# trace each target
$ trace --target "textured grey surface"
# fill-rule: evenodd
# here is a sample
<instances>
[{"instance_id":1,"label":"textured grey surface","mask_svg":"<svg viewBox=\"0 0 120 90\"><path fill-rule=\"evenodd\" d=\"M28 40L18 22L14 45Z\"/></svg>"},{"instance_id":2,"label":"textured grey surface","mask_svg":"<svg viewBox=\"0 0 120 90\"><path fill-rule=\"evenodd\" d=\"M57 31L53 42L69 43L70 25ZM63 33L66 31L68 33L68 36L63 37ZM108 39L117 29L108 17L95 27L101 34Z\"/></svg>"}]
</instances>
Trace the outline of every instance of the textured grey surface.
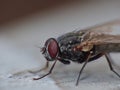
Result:
<instances>
[{"instance_id":1,"label":"textured grey surface","mask_svg":"<svg viewBox=\"0 0 120 90\"><path fill-rule=\"evenodd\" d=\"M45 61L44 57L40 54L39 50L40 49L35 47L38 46L43 46L44 42L50 37L56 37L67 32L75 30L77 28L84 28L90 26L119 18L120 18L120 1L115 0L117 1L93 1L89 2L89 1L77 3L77 2L66 6L62 6L36 15L34 15L18 22L12 23L10 25L1 27L0 28L7 32L1 32L0 37L0 90L28 90L26 89L33 90L43 90L41 89L49 90L47 89L62 90L70 89L79 90L77 89L86 90L102 90L100 89L107 90L119 90L120 88L120 82L119 78L110 71L107 65L107 63L104 57L100 58L98 61L89 63L87 67L85 69L83 73L78 87L75 86L75 84L79 70L82 66L79 64L72 63L72 64L68 66L58 63L53 73L49 76L45 78L38 81L32 81L32 77L36 77L41 73L33 74L26 72L27 69L31 70L34 68L36 69L44 67ZM119 54L114 54L113 57L119 66L120 65L119 58ZM25 73L21 73L20 75L16 75L15 77L10 78L11 74L22 71L24 71L25 69ZM43 71L42 74L45 73ZM120 72L119 69L118 72Z\"/></svg>"}]
</instances>

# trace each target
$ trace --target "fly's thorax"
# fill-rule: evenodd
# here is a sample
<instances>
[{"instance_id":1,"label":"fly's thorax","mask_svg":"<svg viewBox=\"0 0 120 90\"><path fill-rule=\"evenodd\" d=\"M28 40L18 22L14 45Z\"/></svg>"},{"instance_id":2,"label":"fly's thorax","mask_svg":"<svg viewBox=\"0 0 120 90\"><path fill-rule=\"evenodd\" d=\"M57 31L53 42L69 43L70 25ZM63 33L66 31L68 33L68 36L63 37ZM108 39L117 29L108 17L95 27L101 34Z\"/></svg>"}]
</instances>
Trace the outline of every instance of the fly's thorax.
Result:
<instances>
[{"instance_id":1,"label":"fly's thorax","mask_svg":"<svg viewBox=\"0 0 120 90\"><path fill-rule=\"evenodd\" d=\"M86 59L86 58L88 55L88 53L87 52L79 51L75 51L73 50L73 46L69 47L68 45L68 47L62 46L60 49L60 53L61 51L60 56L60 57L65 58L63 59L67 60L79 63L83 63Z\"/></svg>"},{"instance_id":2,"label":"fly's thorax","mask_svg":"<svg viewBox=\"0 0 120 90\"><path fill-rule=\"evenodd\" d=\"M86 53L86 52L79 51L75 51L73 50L75 46L80 44L84 39L84 36L85 32L81 31L76 31L78 32L73 32L65 34L57 38L57 40L60 50L59 56L65 59L74 61L78 62L82 62L85 58L87 54Z\"/></svg>"},{"instance_id":3,"label":"fly's thorax","mask_svg":"<svg viewBox=\"0 0 120 90\"><path fill-rule=\"evenodd\" d=\"M64 37L66 36L62 37L62 36L57 39L58 45L59 43L60 51L63 52L72 52L72 48L77 44L80 44L81 42L81 37L73 35L66 35L69 37Z\"/></svg>"},{"instance_id":4,"label":"fly's thorax","mask_svg":"<svg viewBox=\"0 0 120 90\"><path fill-rule=\"evenodd\" d=\"M74 53L73 48L75 45L76 44L71 42L73 41L67 41L64 43L59 43L60 50L61 54L67 55L71 53Z\"/></svg>"},{"instance_id":5,"label":"fly's thorax","mask_svg":"<svg viewBox=\"0 0 120 90\"><path fill-rule=\"evenodd\" d=\"M84 62L84 61L86 57L87 53L80 51L74 51L73 48L74 47L79 43L80 43L80 42L73 40L69 40L71 41L66 41L65 43L61 42L63 43L59 42L60 52L59 56L62 58L67 59L65 60L69 60L80 63ZM75 44L75 42L76 42L76 43Z\"/></svg>"}]
</instances>

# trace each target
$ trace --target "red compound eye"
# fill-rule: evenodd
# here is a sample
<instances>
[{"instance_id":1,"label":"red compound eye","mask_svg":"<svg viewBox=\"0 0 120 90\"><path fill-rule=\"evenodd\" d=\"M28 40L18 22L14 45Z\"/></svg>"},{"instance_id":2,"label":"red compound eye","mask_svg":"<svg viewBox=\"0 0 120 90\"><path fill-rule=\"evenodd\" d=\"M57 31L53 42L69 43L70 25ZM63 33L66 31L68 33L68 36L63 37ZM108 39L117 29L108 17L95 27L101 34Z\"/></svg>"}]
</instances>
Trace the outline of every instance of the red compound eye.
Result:
<instances>
[{"instance_id":1,"label":"red compound eye","mask_svg":"<svg viewBox=\"0 0 120 90\"><path fill-rule=\"evenodd\" d=\"M55 39L51 39L48 46L48 52L50 56L52 59L56 58L57 55L59 51L59 47L57 41Z\"/></svg>"}]
</instances>

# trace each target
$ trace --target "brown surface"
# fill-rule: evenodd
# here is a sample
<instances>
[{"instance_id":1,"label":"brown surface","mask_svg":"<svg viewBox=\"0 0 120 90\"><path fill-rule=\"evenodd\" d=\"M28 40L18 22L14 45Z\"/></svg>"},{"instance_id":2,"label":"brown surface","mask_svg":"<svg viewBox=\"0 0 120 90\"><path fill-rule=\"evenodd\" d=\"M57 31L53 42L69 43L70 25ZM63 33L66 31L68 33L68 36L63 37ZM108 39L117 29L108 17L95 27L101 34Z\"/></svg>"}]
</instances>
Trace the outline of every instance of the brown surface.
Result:
<instances>
[{"instance_id":1,"label":"brown surface","mask_svg":"<svg viewBox=\"0 0 120 90\"><path fill-rule=\"evenodd\" d=\"M23 17L31 14L34 13L42 11L46 9L55 8L57 6L64 4L68 1L69 3L69 0L0 0L0 25L3 24L8 23L6 22L14 21L15 19Z\"/></svg>"}]
</instances>

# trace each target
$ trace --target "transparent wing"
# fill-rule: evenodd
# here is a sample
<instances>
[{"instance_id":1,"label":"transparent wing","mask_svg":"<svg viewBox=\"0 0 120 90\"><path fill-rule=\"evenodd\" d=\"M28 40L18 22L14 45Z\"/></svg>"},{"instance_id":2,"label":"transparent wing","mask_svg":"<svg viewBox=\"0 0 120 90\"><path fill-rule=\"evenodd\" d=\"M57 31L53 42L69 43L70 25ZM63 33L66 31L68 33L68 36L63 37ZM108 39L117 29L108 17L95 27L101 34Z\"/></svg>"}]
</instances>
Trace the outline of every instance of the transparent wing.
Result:
<instances>
[{"instance_id":1,"label":"transparent wing","mask_svg":"<svg viewBox=\"0 0 120 90\"><path fill-rule=\"evenodd\" d=\"M120 20L116 20L114 21L110 21L112 22L105 23L101 25L97 25L93 27L85 29L86 32L85 33L83 42L90 42L94 44L98 44L96 45L101 44L116 43L120 43ZM84 31L83 29L82 31Z\"/></svg>"},{"instance_id":2,"label":"transparent wing","mask_svg":"<svg viewBox=\"0 0 120 90\"><path fill-rule=\"evenodd\" d=\"M87 35L91 32L92 34L92 32L97 33L102 33L106 34L104 33L109 34L107 33L111 34L109 33L114 33L113 30L114 32L113 28L114 26L119 25L120 27L120 20L116 20L108 22L98 25L97 25L83 29L81 30L82 29L77 29L71 32L65 33L67 34L62 35L56 39L59 41L64 40L66 40L66 38L74 37L74 36L78 37L82 37L81 38L85 36L87 36L84 38L88 37L89 39L89 35ZM120 33L119 29L118 32Z\"/></svg>"},{"instance_id":3,"label":"transparent wing","mask_svg":"<svg viewBox=\"0 0 120 90\"><path fill-rule=\"evenodd\" d=\"M88 39L86 41L93 44L94 45L107 44L120 44L120 35L114 35L104 34L98 35L98 33L93 33L95 34L91 34L93 35ZM96 35L97 35L97 36L96 37Z\"/></svg>"},{"instance_id":4,"label":"transparent wing","mask_svg":"<svg viewBox=\"0 0 120 90\"><path fill-rule=\"evenodd\" d=\"M115 27L116 26L120 26L120 20L118 19L119 20L115 20L103 23L104 24L95 25L91 27L86 28L82 30L79 31L88 31L101 32L112 32L111 28Z\"/></svg>"}]
</instances>

